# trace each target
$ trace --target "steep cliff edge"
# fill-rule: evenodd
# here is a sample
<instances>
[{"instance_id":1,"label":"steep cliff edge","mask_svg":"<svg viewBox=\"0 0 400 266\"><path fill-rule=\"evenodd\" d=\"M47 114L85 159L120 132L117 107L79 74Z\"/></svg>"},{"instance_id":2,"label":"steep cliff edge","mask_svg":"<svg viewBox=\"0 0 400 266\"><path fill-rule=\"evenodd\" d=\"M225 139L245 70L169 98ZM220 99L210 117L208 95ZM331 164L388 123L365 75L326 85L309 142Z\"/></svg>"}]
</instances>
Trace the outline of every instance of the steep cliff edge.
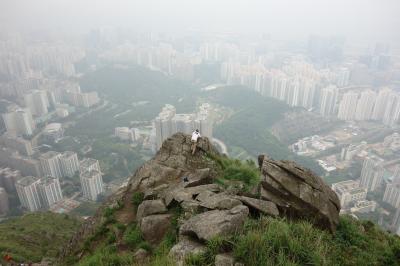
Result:
<instances>
[{"instance_id":1,"label":"steep cliff edge","mask_svg":"<svg viewBox=\"0 0 400 266\"><path fill-rule=\"evenodd\" d=\"M62 251L60 264L101 265L225 265L302 265L306 264L321 265L347 264L340 260L347 248L361 250L366 244L371 245L365 235L377 229L372 225L364 225L347 218L339 219L340 205L336 194L315 174L290 161L275 161L263 155L258 158L259 167L252 162L242 162L220 155L207 138L200 139L196 155L190 153L190 136L178 133L165 141L156 155L137 170L130 180L128 186L114 195L79 231ZM378 262L400 259L400 242L393 237L382 233L381 240L385 243L392 241L395 248L385 252L389 255ZM356 258L363 257L354 251ZM353 239L356 234L358 243Z\"/></svg>"}]
</instances>

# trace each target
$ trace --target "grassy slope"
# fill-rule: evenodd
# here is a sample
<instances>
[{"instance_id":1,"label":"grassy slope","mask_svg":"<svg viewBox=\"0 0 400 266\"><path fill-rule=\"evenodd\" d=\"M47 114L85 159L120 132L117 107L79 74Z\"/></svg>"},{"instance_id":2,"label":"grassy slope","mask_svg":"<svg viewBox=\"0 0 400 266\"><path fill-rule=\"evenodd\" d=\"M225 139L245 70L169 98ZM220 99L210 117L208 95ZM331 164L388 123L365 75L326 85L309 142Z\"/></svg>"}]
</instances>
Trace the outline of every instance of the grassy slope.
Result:
<instances>
[{"instance_id":1,"label":"grassy slope","mask_svg":"<svg viewBox=\"0 0 400 266\"><path fill-rule=\"evenodd\" d=\"M56 214L48 212L44 213L38 213L28 214L18 218L8 220L0 224L0 253L2 258L6 254L10 254L16 261L23 262L38 262L44 257L55 258L59 250L70 238L77 229L79 225L78 221L66 215Z\"/></svg>"}]
</instances>

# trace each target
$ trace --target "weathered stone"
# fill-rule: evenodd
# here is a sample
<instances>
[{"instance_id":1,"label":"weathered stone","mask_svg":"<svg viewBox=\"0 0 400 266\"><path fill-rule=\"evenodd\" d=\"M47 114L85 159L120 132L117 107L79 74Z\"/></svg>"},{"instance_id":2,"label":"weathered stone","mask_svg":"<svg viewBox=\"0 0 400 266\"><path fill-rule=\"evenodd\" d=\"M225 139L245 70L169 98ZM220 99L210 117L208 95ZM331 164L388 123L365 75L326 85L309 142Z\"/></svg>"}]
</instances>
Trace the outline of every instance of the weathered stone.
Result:
<instances>
[{"instance_id":1,"label":"weathered stone","mask_svg":"<svg viewBox=\"0 0 400 266\"><path fill-rule=\"evenodd\" d=\"M159 193L167 189L168 189L169 186L167 184L163 184L151 189L147 189L144 194L144 200L152 200L157 199Z\"/></svg>"},{"instance_id":2,"label":"weathered stone","mask_svg":"<svg viewBox=\"0 0 400 266\"><path fill-rule=\"evenodd\" d=\"M134 253L133 257L135 262L141 264L141 265L145 264L148 259L149 255L149 252L141 248Z\"/></svg>"},{"instance_id":3,"label":"weathered stone","mask_svg":"<svg viewBox=\"0 0 400 266\"><path fill-rule=\"evenodd\" d=\"M207 198L205 198L205 200L200 203L200 206L202 206L209 209L230 209L238 205L242 204L240 200L236 199L232 196L224 193L218 193L220 194L215 194Z\"/></svg>"},{"instance_id":4,"label":"weathered stone","mask_svg":"<svg viewBox=\"0 0 400 266\"><path fill-rule=\"evenodd\" d=\"M178 265L183 265L185 258L190 255L198 255L202 254L206 252L206 247L202 244L198 242L193 240L186 236L180 236L179 238L179 242L172 247L169 253L169 257L170 255L176 261Z\"/></svg>"},{"instance_id":5,"label":"weathered stone","mask_svg":"<svg viewBox=\"0 0 400 266\"><path fill-rule=\"evenodd\" d=\"M166 205L169 206L172 202L174 200L178 202L189 201L196 197L196 195L197 195L205 191L210 191L217 192L221 190L217 184L212 184L202 185L194 187L190 187L186 188L182 187L182 184L175 186L175 188L170 189L163 192L162 196L164 199Z\"/></svg>"},{"instance_id":6,"label":"weathered stone","mask_svg":"<svg viewBox=\"0 0 400 266\"><path fill-rule=\"evenodd\" d=\"M153 215L147 216L143 218L142 219L140 223L140 229L143 235L143 238L151 244L158 244L162 239L170 227L171 223L171 215L169 214L155 214L157 215Z\"/></svg>"},{"instance_id":7,"label":"weathered stone","mask_svg":"<svg viewBox=\"0 0 400 266\"><path fill-rule=\"evenodd\" d=\"M181 204L181 206L184 211L194 213L199 211L200 207L200 203L198 201L192 200L188 200L190 201L183 201Z\"/></svg>"},{"instance_id":8,"label":"weathered stone","mask_svg":"<svg viewBox=\"0 0 400 266\"><path fill-rule=\"evenodd\" d=\"M313 222L322 229L327 229L334 233L339 220L340 203L336 194L324 183L322 179L307 169L301 167L295 163L290 161L277 161L264 157L261 161L260 167L263 177L261 182L262 188L261 192L262 198L273 201L283 213L286 217L298 219L306 219Z\"/></svg>"},{"instance_id":9,"label":"weathered stone","mask_svg":"<svg viewBox=\"0 0 400 266\"><path fill-rule=\"evenodd\" d=\"M210 197L214 195L215 195L215 193L210 191L204 191L200 193L199 194L196 198L196 200L201 201L199 202L204 202Z\"/></svg>"},{"instance_id":10,"label":"weathered stone","mask_svg":"<svg viewBox=\"0 0 400 266\"><path fill-rule=\"evenodd\" d=\"M212 179L210 176L210 170L209 168L205 168L203 169L199 169L194 172L187 175L188 182L185 182L184 187L193 187L212 183Z\"/></svg>"},{"instance_id":11,"label":"weathered stone","mask_svg":"<svg viewBox=\"0 0 400 266\"><path fill-rule=\"evenodd\" d=\"M138 206L137 213L137 221L140 221L143 217L148 216L154 214L159 214L166 213L167 211L167 209L162 200L145 200Z\"/></svg>"},{"instance_id":12,"label":"weathered stone","mask_svg":"<svg viewBox=\"0 0 400 266\"><path fill-rule=\"evenodd\" d=\"M239 205L230 210L214 210L202 213L194 216L185 222L180 228L180 235L195 235L201 240L209 240L214 237L220 235L225 235L234 233L236 230L240 229L248 215L249 211L248 207L241 205Z\"/></svg>"},{"instance_id":13,"label":"weathered stone","mask_svg":"<svg viewBox=\"0 0 400 266\"><path fill-rule=\"evenodd\" d=\"M205 191L218 192L220 191L220 187L216 184L207 184L205 185L201 185L193 187L185 188L184 191L191 194L192 195L196 195L200 194L200 193Z\"/></svg>"},{"instance_id":14,"label":"weathered stone","mask_svg":"<svg viewBox=\"0 0 400 266\"><path fill-rule=\"evenodd\" d=\"M275 216L279 216L279 211L275 203L274 203L270 201L261 200L248 197L240 196L242 197L238 197L241 202L250 208L267 215Z\"/></svg>"},{"instance_id":15,"label":"weathered stone","mask_svg":"<svg viewBox=\"0 0 400 266\"><path fill-rule=\"evenodd\" d=\"M234 266L234 261L235 263L234 257L233 259L232 255L226 253L224 254L219 254L215 256L215 266Z\"/></svg>"}]
</instances>

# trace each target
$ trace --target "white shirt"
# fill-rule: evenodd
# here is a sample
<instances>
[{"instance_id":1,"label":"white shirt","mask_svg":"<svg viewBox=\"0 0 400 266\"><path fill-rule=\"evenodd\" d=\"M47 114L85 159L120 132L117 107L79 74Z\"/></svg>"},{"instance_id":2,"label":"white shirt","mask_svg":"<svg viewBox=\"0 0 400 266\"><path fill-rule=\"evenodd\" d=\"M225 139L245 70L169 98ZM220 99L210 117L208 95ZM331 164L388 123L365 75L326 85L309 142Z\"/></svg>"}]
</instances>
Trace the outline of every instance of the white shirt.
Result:
<instances>
[{"instance_id":1,"label":"white shirt","mask_svg":"<svg viewBox=\"0 0 400 266\"><path fill-rule=\"evenodd\" d=\"M194 131L192 134L191 140L194 141L198 142L197 141L197 140L200 136L201 137L199 132Z\"/></svg>"}]
</instances>

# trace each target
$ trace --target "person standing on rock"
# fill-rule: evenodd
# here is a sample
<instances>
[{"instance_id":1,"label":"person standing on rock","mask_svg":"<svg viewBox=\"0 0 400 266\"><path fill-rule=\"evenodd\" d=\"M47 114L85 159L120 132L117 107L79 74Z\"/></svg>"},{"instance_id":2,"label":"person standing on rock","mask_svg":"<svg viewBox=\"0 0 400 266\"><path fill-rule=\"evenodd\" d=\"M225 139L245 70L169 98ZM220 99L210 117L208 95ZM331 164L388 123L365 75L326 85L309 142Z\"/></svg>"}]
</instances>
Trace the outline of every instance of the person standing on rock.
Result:
<instances>
[{"instance_id":1,"label":"person standing on rock","mask_svg":"<svg viewBox=\"0 0 400 266\"><path fill-rule=\"evenodd\" d=\"M196 129L192 134L191 141L192 145L191 146L192 151L192 155L194 155L196 150L198 140L201 136L198 129Z\"/></svg>"}]
</instances>

